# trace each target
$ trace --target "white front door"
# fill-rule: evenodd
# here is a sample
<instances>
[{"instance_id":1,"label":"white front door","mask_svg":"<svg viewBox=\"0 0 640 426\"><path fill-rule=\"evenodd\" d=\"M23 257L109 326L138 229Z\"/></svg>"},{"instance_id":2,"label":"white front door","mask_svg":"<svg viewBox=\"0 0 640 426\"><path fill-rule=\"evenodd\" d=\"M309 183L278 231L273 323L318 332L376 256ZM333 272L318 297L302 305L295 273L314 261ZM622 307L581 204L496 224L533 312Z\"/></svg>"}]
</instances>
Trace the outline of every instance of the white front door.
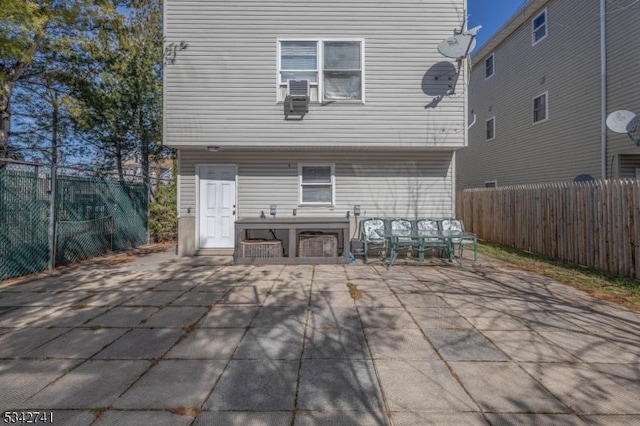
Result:
<instances>
[{"instance_id":1,"label":"white front door","mask_svg":"<svg viewBox=\"0 0 640 426\"><path fill-rule=\"evenodd\" d=\"M235 186L236 170L235 166L199 166L199 248L234 248L234 228L236 204L235 198L236 192Z\"/></svg>"}]
</instances>

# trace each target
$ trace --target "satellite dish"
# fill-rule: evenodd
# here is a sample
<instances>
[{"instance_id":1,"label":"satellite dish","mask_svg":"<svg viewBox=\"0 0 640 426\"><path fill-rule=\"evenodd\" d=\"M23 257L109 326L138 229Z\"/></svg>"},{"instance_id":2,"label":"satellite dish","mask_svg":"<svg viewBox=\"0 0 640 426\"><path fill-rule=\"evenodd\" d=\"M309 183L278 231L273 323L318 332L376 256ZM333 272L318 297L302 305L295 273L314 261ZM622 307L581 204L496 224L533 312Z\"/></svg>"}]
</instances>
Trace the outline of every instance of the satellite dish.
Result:
<instances>
[{"instance_id":1,"label":"satellite dish","mask_svg":"<svg viewBox=\"0 0 640 426\"><path fill-rule=\"evenodd\" d=\"M455 31L453 36L446 39L439 43L438 50L443 56L450 58L456 59L458 64L458 69L455 75L455 81L448 85L448 90L447 94L455 94L455 89L463 64L463 59L467 58L470 52L475 48L476 44L475 37L482 27L481 26L477 26L467 31ZM462 25L463 29L466 24L466 20ZM434 80L438 80L437 76Z\"/></svg>"},{"instance_id":2,"label":"satellite dish","mask_svg":"<svg viewBox=\"0 0 640 426\"><path fill-rule=\"evenodd\" d=\"M574 180L575 183L582 183L595 181L595 180L593 176L589 174L582 174L575 177Z\"/></svg>"},{"instance_id":3,"label":"satellite dish","mask_svg":"<svg viewBox=\"0 0 640 426\"><path fill-rule=\"evenodd\" d=\"M634 132L640 124L640 119L633 112L626 110L619 110L612 113L607 117L606 122L607 127L612 131L616 133L628 134Z\"/></svg>"},{"instance_id":4,"label":"satellite dish","mask_svg":"<svg viewBox=\"0 0 640 426\"><path fill-rule=\"evenodd\" d=\"M452 36L438 44L438 50L443 56L460 60L464 58L475 48L476 44L475 37L483 26L477 26L466 31L456 31L456 35Z\"/></svg>"},{"instance_id":5,"label":"satellite dish","mask_svg":"<svg viewBox=\"0 0 640 426\"><path fill-rule=\"evenodd\" d=\"M476 46L475 34L467 33L463 33L450 37L439 43L438 50L443 56L456 59L461 59L466 57Z\"/></svg>"},{"instance_id":6,"label":"satellite dish","mask_svg":"<svg viewBox=\"0 0 640 426\"><path fill-rule=\"evenodd\" d=\"M473 28L466 31L465 34L469 34L474 36L475 37L482 27L480 24L479 26L473 27Z\"/></svg>"}]
</instances>

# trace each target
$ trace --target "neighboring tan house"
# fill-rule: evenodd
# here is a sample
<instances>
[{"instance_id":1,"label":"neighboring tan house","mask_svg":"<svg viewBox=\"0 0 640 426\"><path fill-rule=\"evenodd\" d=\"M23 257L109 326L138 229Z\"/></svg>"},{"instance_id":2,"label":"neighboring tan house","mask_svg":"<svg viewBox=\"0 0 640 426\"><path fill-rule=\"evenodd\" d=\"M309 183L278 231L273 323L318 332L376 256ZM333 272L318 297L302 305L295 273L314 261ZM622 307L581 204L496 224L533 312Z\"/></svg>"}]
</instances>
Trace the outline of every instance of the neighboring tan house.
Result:
<instances>
[{"instance_id":1,"label":"neighboring tan house","mask_svg":"<svg viewBox=\"0 0 640 426\"><path fill-rule=\"evenodd\" d=\"M354 205L361 206L361 216L386 218L449 217L454 212L454 152L466 145L465 61L444 58L436 47L465 24L466 0L437 1L399 0L391 2L369 1L270 1L228 0L192 2L165 0L165 53L174 54L164 70L164 143L178 150L179 254L226 253L235 246L234 221L270 215L272 205L277 206L277 217L318 218L350 218L351 235L355 235Z\"/></svg>"},{"instance_id":2,"label":"neighboring tan house","mask_svg":"<svg viewBox=\"0 0 640 426\"><path fill-rule=\"evenodd\" d=\"M637 0L531 0L473 56L469 95L469 146L457 154L457 172L458 188L564 181L588 178L640 178L640 150L628 137L606 130L605 119L611 112L622 109L640 113L640 4Z\"/></svg>"}]
</instances>

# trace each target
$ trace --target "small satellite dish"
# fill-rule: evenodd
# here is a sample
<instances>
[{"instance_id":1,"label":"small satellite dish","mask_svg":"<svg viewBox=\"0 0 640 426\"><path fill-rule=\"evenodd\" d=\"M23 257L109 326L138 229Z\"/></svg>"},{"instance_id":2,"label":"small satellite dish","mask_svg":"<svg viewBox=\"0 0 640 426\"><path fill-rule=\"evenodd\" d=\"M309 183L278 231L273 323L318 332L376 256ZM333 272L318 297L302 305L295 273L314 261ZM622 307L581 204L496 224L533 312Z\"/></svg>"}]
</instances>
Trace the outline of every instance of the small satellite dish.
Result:
<instances>
[{"instance_id":1,"label":"small satellite dish","mask_svg":"<svg viewBox=\"0 0 640 426\"><path fill-rule=\"evenodd\" d=\"M445 57L456 59L458 64L458 69L455 75L455 81L448 85L448 89L447 94L455 94L455 90L460 73L463 66L463 59L467 58L469 54L476 46L476 41L475 37L482 27L481 26L477 26L467 31L454 31L455 35L444 40L438 44L438 51ZM462 25L463 29L466 24L466 20Z\"/></svg>"},{"instance_id":2,"label":"small satellite dish","mask_svg":"<svg viewBox=\"0 0 640 426\"><path fill-rule=\"evenodd\" d=\"M474 27L466 31L465 34L469 34L474 36L475 37L482 27L481 25Z\"/></svg>"},{"instance_id":3,"label":"small satellite dish","mask_svg":"<svg viewBox=\"0 0 640 426\"><path fill-rule=\"evenodd\" d=\"M463 33L450 37L439 43L438 50L443 56L456 59L460 59L464 58L474 49L476 44L475 35L470 33Z\"/></svg>"},{"instance_id":4,"label":"small satellite dish","mask_svg":"<svg viewBox=\"0 0 640 426\"><path fill-rule=\"evenodd\" d=\"M640 124L640 119L633 112L626 110L619 110L612 113L607 117L606 122L607 127L612 131L616 133L628 134L634 132Z\"/></svg>"},{"instance_id":5,"label":"small satellite dish","mask_svg":"<svg viewBox=\"0 0 640 426\"><path fill-rule=\"evenodd\" d=\"M575 177L574 180L575 183L580 183L596 181L592 175L588 174L582 174Z\"/></svg>"}]
</instances>

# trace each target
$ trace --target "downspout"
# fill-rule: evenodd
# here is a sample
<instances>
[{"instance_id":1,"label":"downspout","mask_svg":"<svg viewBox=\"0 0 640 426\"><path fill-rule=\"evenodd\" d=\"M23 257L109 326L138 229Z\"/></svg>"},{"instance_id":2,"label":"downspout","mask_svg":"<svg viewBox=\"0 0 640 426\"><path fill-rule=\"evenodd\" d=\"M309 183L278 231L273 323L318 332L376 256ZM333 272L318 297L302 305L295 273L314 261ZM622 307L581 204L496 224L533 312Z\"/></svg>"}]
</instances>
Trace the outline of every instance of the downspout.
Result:
<instances>
[{"instance_id":1,"label":"downspout","mask_svg":"<svg viewBox=\"0 0 640 426\"><path fill-rule=\"evenodd\" d=\"M600 43L601 75L601 160L601 179L607 179L607 129L606 124L607 102L607 59L606 36L606 0L600 0Z\"/></svg>"}]
</instances>

